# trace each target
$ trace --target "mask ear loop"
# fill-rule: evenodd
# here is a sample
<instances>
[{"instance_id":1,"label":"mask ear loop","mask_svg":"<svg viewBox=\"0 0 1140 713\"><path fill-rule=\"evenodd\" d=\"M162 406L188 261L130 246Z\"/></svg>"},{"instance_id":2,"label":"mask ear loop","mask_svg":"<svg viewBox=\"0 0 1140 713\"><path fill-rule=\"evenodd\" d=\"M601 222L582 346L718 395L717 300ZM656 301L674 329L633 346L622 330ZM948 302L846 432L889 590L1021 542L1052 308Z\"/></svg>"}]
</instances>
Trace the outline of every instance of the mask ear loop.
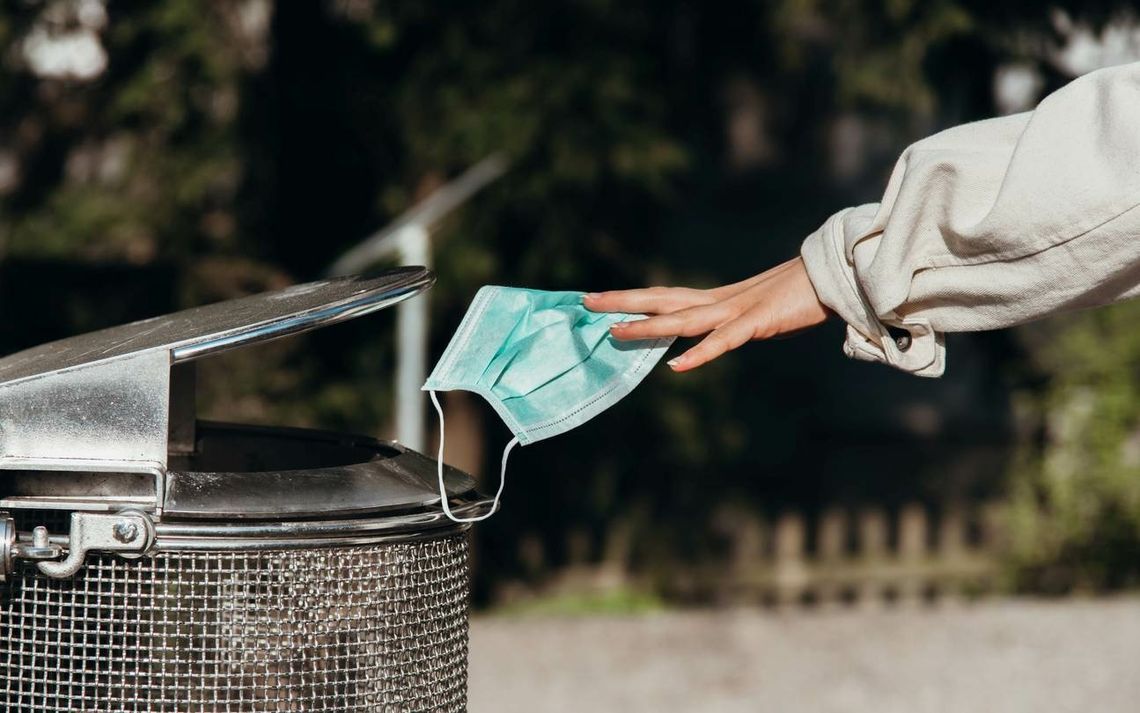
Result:
<instances>
[{"instance_id":1,"label":"mask ear loop","mask_svg":"<svg viewBox=\"0 0 1140 713\"><path fill-rule=\"evenodd\" d=\"M456 517L450 509L444 479L444 414L435 392L432 390L428 392L431 400L437 412L439 421L439 446L437 460L438 483L442 508L448 518L457 523L470 523L477 522L487 519L497 511L505 483L505 474L509 452L519 443L517 435L504 448L501 464L500 484L496 493L492 509L485 514L477 517L465 518Z\"/></svg>"}]
</instances>

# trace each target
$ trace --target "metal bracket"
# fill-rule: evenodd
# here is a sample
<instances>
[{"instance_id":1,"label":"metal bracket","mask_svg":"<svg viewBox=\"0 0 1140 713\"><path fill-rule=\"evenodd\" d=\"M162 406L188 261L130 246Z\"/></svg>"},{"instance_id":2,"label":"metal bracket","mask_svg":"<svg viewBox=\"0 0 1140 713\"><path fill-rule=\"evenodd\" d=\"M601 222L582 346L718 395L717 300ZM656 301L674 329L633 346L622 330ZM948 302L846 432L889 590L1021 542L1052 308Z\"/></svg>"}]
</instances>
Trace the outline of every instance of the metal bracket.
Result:
<instances>
[{"instance_id":1,"label":"metal bracket","mask_svg":"<svg viewBox=\"0 0 1140 713\"><path fill-rule=\"evenodd\" d=\"M87 553L92 551L117 553L126 556L141 556L153 545L155 538L155 527L149 516L139 511L126 511L115 514L79 512L72 513L66 558L61 561L39 561L36 566L43 573L54 578L67 578L77 573L85 560Z\"/></svg>"},{"instance_id":2,"label":"metal bracket","mask_svg":"<svg viewBox=\"0 0 1140 713\"><path fill-rule=\"evenodd\" d=\"M155 502L160 508L164 493L169 421L170 357L167 351L151 350L89 363L48 375L39 375L0 385L0 471L154 472L155 476Z\"/></svg>"}]
</instances>

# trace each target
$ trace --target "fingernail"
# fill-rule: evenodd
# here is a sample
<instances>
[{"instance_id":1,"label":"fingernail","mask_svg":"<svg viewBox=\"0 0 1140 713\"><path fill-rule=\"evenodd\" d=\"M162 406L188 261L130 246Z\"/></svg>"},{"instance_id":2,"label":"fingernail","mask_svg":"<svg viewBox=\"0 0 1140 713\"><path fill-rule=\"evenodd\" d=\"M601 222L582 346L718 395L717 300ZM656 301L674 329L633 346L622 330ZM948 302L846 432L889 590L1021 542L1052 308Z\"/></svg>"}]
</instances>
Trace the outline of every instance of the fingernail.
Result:
<instances>
[{"instance_id":1,"label":"fingernail","mask_svg":"<svg viewBox=\"0 0 1140 713\"><path fill-rule=\"evenodd\" d=\"M618 322L611 325L611 331L620 331L626 329L629 325L625 322Z\"/></svg>"},{"instance_id":2,"label":"fingernail","mask_svg":"<svg viewBox=\"0 0 1140 713\"><path fill-rule=\"evenodd\" d=\"M666 362L668 366L675 369L679 366L682 360L682 357L676 357Z\"/></svg>"},{"instance_id":3,"label":"fingernail","mask_svg":"<svg viewBox=\"0 0 1140 713\"><path fill-rule=\"evenodd\" d=\"M592 300L596 299L601 295L598 293L587 293L583 295L583 300Z\"/></svg>"}]
</instances>

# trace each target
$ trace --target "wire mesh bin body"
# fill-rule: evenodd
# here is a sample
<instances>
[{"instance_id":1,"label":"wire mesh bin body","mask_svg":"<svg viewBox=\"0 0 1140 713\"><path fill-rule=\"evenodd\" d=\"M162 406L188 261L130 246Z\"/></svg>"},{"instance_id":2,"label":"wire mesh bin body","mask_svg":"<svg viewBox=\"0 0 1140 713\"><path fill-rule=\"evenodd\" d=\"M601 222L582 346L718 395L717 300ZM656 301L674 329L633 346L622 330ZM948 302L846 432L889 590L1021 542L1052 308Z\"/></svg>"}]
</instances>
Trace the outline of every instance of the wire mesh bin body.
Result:
<instances>
[{"instance_id":1,"label":"wire mesh bin body","mask_svg":"<svg viewBox=\"0 0 1140 713\"><path fill-rule=\"evenodd\" d=\"M327 323L346 309L353 317L424 288L424 278L407 290L408 270L360 286L325 282L295 292L308 306L273 295L207 308L216 314L245 313L221 330L217 319L172 315L158 330L180 329L179 339L152 338L156 325L86 336L78 351L66 341L31 357L47 367L26 378L18 355L0 360L0 607L0 710L12 713L52 711L148 711L200 713L230 711L463 711L466 705L468 532L442 515L435 461L393 443L332 432L200 422L193 416L193 371L179 362L179 348L199 358L205 338L227 347ZM491 507L466 475L447 468L445 491L454 508L471 516ZM155 343L121 350L131 368L101 359L51 362L59 353L104 354L123 342L139 342L141 333ZM91 418L105 425L107 443L85 431ZM161 458L153 458L155 435L144 427L149 418L160 431ZM71 433L74 450L67 450L53 439ZM98 372L85 381L67 377L88 368ZM55 376L66 383L63 389L43 388ZM109 383L125 394L108 402ZM157 383L157 405L146 397ZM125 403L133 413L113 413Z\"/></svg>"},{"instance_id":2,"label":"wire mesh bin body","mask_svg":"<svg viewBox=\"0 0 1140 713\"><path fill-rule=\"evenodd\" d=\"M53 711L341 711L463 711L466 699L467 627L466 537L459 533L439 540L311 550L161 553L130 561L111 554L90 556L82 571L66 581L49 578L24 564L8 584L2 614L0 709L14 713Z\"/></svg>"}]
</instances>

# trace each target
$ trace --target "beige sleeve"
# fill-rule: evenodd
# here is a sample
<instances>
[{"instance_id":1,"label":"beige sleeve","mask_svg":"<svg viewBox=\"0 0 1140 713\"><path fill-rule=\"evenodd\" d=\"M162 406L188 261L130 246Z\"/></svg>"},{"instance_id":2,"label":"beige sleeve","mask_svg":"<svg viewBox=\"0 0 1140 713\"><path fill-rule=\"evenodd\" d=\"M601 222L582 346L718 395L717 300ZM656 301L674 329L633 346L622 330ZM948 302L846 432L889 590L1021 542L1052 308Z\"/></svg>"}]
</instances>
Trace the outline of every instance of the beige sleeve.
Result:
<instances>
[{"instance_id":1,"label":"beige sleeve","mask_svg":"<svg viewBox=\"0 0 1140 713\"><path fill-rule=\"evenodd\" d=\"M806 239L801 250L808 274L821 300L848 324L844 350L851 357L887 363L918 375L940 376L945 368L944 333L1002 328L1059 312L1106 304L1140 294L1140 62L1102 70L1079 78L1043 100L1033 112L959 126L913 144L900 157L881 202L840 211ZM909 346L903 350L888 332L888 326L909 331Z\"/></svg>"}]
</instances>

